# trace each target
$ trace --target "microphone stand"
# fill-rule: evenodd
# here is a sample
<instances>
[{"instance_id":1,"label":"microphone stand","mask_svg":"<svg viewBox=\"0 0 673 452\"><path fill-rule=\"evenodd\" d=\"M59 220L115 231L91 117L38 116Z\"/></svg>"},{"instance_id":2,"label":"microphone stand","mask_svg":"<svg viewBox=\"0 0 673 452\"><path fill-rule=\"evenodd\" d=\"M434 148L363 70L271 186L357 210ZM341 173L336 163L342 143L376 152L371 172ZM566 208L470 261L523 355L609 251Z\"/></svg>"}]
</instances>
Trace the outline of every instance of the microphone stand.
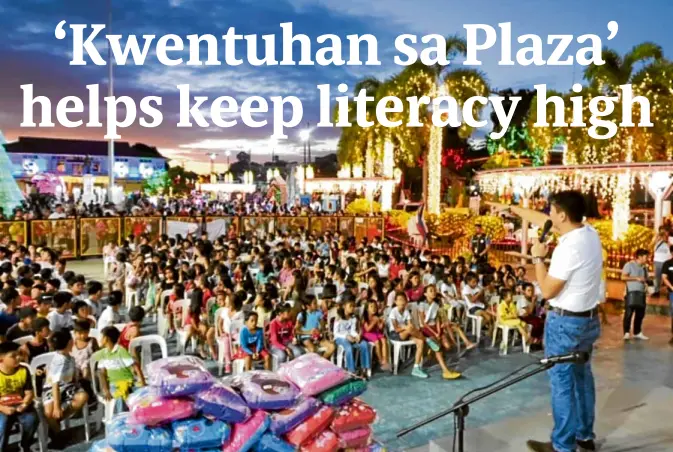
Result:
<instances>
[{"instance_id":1,"label":"microphone stand","mask_svg":"<svg viewBox=\"0 0 673 452\"><path fill-rule=\"evenodd\" d=\"M470 405L493 394L518 383L535 375L548 370L557 363L549 363L539 365L534 369L518 376L515 378L507 380L499 384L490 385L479 392L471 398L465 400L467 394L462 397L450 408L421 421L414 425L398 432L396 436L399 438L428 424L436 420L453 413L457 427L458 452L464 452L464 441L465 419L469 413L469 405Z\"/></svg>"}]
</instances>

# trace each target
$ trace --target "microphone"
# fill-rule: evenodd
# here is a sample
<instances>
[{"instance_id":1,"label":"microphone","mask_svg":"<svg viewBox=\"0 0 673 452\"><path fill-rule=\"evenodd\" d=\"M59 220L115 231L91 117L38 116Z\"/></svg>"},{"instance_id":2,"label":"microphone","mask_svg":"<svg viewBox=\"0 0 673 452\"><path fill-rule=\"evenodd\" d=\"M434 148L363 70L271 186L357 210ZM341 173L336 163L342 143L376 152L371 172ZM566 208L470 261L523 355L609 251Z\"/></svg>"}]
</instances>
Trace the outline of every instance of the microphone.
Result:
<instances>
[{"instance_id":1,"label":"microphone","mask_svg":"<svg viewBox=\"0 0 673 452\"><path fill-rule=\"evenodd\" d=\"M590 357L590 353L585 351L581 351L579 352L573 352L563 355L552 356L544 358L539 361L541 365L553 364L552 365L567 363L583 364L589 361Z\"/></svg>"},{"instance_id":2,"label":"microphone","mask_svg":"<svg viewBox=\"0 0 673 452\"><path fill-rule=\"evenodd\" d=\"M546 237L549 233L553 225L552 219L548 219L544 224L542 232L540 239L540 243L541 243L545 242L546 238Z\"/></svg>"}]
</instances>

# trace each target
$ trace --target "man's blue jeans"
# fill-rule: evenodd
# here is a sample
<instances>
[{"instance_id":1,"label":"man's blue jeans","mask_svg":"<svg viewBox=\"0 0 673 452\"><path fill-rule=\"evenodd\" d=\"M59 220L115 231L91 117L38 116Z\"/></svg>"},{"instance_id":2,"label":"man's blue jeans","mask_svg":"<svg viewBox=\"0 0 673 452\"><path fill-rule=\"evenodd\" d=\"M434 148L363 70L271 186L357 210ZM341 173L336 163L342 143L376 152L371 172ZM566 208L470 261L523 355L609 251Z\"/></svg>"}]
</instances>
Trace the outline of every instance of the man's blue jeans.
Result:
<instances>
[{"instance_id":1,"label":"man's blue jeans","mask_svg":"<svg viewBox=\"0 0 673 452\"><path fill-rule=\"evenodd\" d=\"M586 441L594 439L595 399L595 387L590 361L584 364L558 364L549 370L552 397L551 401L554 420L554 427L551 437L554 449L559 452L572 452L576 450L576 440ZM557 356L579 351L591 352L594 344L600 335L600 323L597 314L594 318L562 316L552 311L548 313L545 326L545 356Z\"/></svg>"},{"instance_id":2,"label":"man's blue jeans","mask_svg":"<svg viewBox=\"0 0 673 452\"><path fill-rule=\"evenodd\" d=\"M359 351L359 356L360 364L362 369L371 369L371 358L369 352L368 342L364 340L354 344L347 340L348 339L337 338L336 341L337 346L341 346L345 351L346 364L349 372L354 373L356 369L355 367L354 350L356 347Z\"/></svg>"},{"instance_id":3,"label":"man's blue jeans","mask_svg":"<svg viewBox=\"0 0 673 452\"><path fill-rule=\"evenodd\" d=\"M17 421L20 424L21 428L21 445L24 451L29 451L38 427L38 420L37 413L31 409L30 410L20 414L15 414L10 416L0 413L0 450L7 450L10 433L13 426Z\"/></svg>"}]
</instances>

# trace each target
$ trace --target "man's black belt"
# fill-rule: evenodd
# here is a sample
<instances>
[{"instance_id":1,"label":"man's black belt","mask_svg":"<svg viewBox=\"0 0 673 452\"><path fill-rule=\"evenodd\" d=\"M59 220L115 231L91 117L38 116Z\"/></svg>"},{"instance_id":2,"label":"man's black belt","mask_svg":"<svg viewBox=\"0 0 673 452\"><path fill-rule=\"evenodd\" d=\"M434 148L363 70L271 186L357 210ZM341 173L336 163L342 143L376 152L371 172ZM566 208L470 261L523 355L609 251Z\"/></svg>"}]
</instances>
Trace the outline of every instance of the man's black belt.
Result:
<instances>
[{"instance_id":1,"label":"man's black belt","mask_svg":"<svg viewBox=\"0 0 673 452\"><path fill-rule=\"evenodd\" d=\"M557 307L551 307L551 310L561 316L574 317L587 317L592 318L598 315L598 306L590 310L579 312L565 310Z\"/></svg>"}]
</instances>

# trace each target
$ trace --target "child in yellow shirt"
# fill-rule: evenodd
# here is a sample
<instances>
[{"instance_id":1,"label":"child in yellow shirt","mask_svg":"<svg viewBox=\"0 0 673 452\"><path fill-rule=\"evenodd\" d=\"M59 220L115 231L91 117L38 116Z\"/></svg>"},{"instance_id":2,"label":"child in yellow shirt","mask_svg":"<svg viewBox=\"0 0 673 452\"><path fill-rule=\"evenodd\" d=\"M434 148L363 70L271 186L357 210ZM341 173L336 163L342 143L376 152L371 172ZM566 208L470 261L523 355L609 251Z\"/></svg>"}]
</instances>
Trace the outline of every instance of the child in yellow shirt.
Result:
<instances>
[{"instance_id":1,"label":"child in yellow shirt","mask_svg":"<svg viewBox=\"0 0 673 452\"><path fill-rule=\"evenodd\" d=\"M497 312L498 318L498 323L518 330L522 337L524 344L527 344L529 339L528 334L527 325L523 320L519 319L517 305L514 301L513 292L509 289L502 289L501 294L501 301L498 306Z\"/></svg>"}]
</instances>

